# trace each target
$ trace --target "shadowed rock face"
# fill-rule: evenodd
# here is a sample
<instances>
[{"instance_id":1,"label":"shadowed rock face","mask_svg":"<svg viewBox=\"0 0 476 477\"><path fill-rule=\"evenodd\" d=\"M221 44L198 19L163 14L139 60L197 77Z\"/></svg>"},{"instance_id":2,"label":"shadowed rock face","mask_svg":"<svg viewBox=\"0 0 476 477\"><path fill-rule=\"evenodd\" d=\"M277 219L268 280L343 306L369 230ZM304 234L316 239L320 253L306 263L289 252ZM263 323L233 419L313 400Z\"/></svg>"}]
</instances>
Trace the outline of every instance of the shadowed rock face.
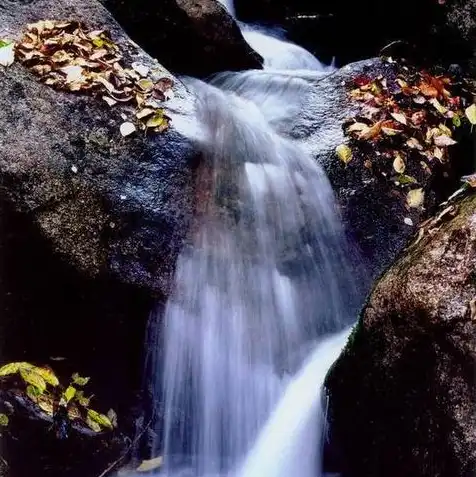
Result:
<instances>
[{"instance_id":1,"label":"shadowed rock face","mask_svg":"<svg viewBox=\"0 0 476 477\"><path fill-rule=\"evenodd\" d=\"M66 380L75 371L91 377L91 393L95 394L94 405L104 413L112 406L118 414L122 432L133 434L130 409L141 386L142 357L146 320L154 302L168 293L177 256L188 233L194 198L193 174L198 155L187 139L172 126L161 134L135 134L125 138L120 135L121 113L133 118L134 111L118 104L110 108L101 98L57 91L43 84L20 63L2 70L2 87L0 93L0 362L25 361L52 366L61 378ZM75 439L59 442L50 432L50 423L38 422L31 414L19 415L21 424L12 416L12 434L2 433L2 455L10 464L9 477L28 475L72 477L99 474L116 459L123 446L105 446L102 438L80 444ZM0 7L1 36L19 40L27 23L47 19L83 21L89 29L108 29L128 64L134 61L159 69L168 78L169 73L131 42L103 7L95 1L51 0L5 1ZM194 99L175 78L175 98L163 104L174 125L190 114Z\"/></svg>"},{"instance_id":2,"label":"shadowed rock face","mask_svg":"<svg viewBox=\"0 0 476 477\"><path fill-rule=\"evenodd\" d=\"M187 232L191 208L191 179L196 153L187 140L172 127L162 134L137 134L124 138L120 135L121 114L134 115L133 111L118 104L112 108L100 99L84 95L59 92L41 83L20 64L15 64L2 73L2 89L0 93L0 157L1 193L20 211L28 215L50 241L53 249L63 255L66 260L91 276L108 275L123 282L140 286L155 292L166 292L172 275L176 255ZM90 28L108 28L124 54L126 62L138 61L154 66L154 62L140 50L132 45L103 7L93 1L80 2L37 0L27 4L8 1L0 7L0 20L8 35L18 38L26 23L44 18L84 20ZM193 100L182 85L176 81L174 88L176 97L164 104L172 119L189 114ZM163 76L171 76L164 69Z\"/></svg>"},{"instance_id":3,"label":"shadowed rock face","mask_svg":"<svg viewBox=\"0 0 476 477\"><path fill-rule=\"evenodd\" d=\"M473 72L476 64L475 57L476 0L446 0L442 2L435 0L401 0L391 4L377 0L363 0L359 2L353 2L346 0L298 0L291 2L284 0L235 0L235 6L238 18L244 21L269 23L281 25L288 31L290 39L305 47L322 59L335 56L340 65L377 55L382 48L394 41L401 40L408 43L400 52L406 56L410 55L431 62L457 63L471 67Z\"/></svg>"},{"instance_id":4,"label":"shadowed rock face","mask_svg":"<svg viewBox=\"0 0 476 477\"><path fill-rule=\"evenodd\" d=\"M247 44L234 20L217 0L163 0L154 3L147 0L101 0L131 36L138 43L151 55L158 59L160 63L175 73L203 77L222 71L236 71L250 69L261 69L263 59Z\"/></svg>"},{"instance_id":5,"label":"shadowed rock face","mask_svg":"<svg viewBox=\"0 0 476 477\"><path fill-rule=\"evenodd\" d=\"M411 245L377 283L344 352L329 374L327 384L330 395L330 414L332 437L343 453L349 474L357 477L370 475L436 477L471 477L476 469L476 403L474 398L476 353L476 195L473 193L426 227L423 237Z\"/></svg>"}]
</instances>

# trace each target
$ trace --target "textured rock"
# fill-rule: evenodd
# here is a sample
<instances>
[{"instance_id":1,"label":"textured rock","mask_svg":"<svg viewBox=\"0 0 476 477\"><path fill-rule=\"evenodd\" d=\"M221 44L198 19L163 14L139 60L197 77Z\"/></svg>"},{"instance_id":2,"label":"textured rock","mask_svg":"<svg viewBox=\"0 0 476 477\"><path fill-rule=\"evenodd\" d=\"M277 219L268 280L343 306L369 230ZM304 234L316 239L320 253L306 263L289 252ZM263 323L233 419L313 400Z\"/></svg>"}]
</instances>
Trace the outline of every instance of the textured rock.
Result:
<instances>
[{"instance_id":1,"label":"textured rock","mask_svg":"<svg viewBox=\"0 0 476 477\"><path fill-rule=\"evenodd\" d=\"M155 4L147 0L137 0L130 2L123 0L102 0L103 2L134 40L166 67L175 73L203 77L222 71L235 71L261 68L262 59L246 42L234 20L217 0L162 0Z\"/></svg>"},{"instance_id":2,"label":"textured rock","mask_svg":"<svg viewBox=\"0 0 476 477\"><path fill-rule=\"evenodd\" d=\"M42 84L20 64L15 64L2 72L2 89L0 93L0 159L1 193L20 211L28 215L50 241L53 249L61 254L70 263L90 275L110 275L125 283L139 285L155 292L167 290L177 254L187 230L191 211L192 169L196 154L187 140L172 127L163 134L145 136L139 133L125 138L120 135L121 113L134 114L118 104L112 108L99 99L84 95L58 92ZM6 1L0 8L0 21L9 36L18 37L27 22L46 18L83 20L90 28L105 28L112 31L113 37L125 55L125 62L138 61L154 66L151 59L131 43L102 6L91 0L85 2L41 0L26 3ZM186 115L192 106L193 100L181 84L177 81L174 89L176 97L165 105L172 119Z\"/></svg>"},{"instance_id":3,"label":"textured rock","mask_svg":"<svg viewBox=\"0 0 476 477\"><path fill-rule=\"evenodd\" d=\"M476 469L476 404L475 397L476 332L475 309L476 289L476 194L472 194L440 213L442 217L427 224L420 240L416 239L377 283L345 350L328 375L327 384L330 395L330 417L333 440L342 451L348 474L357 477L369 475L435 477L471 477Z\"/></svg>"},{"instance_id":4,"label":"textured rock","mask_svg":"<svg viewBox=\"0 0 476 477\"><path fill-rule=\"evenodd\" d=\"M317 80L307 80L300 85L299 96L300 100L299 113L292 119L293 123L292 134L316 159L324 168L336 192L343 218L363 252L372 275L378 274L390 264L417 226L436 205L446 198L459 179L462 172L469 172L472 163L467 160L471 145L464 142L461 148L467 155L462 155L459 149L452 149L452 159L444 165L433 163L431 175L423 174L418 163L412 172L418 179L425 192L425 210L409 209L406 204L406 195L404 191L398 191L389 179L376 176L364 166L364 161L373 159L371 150L368 156L357 156L346 166L335 154L335 147L345 142L342 125L346 119L356 114L356 105L348 100L346 84L359 75L365 75L372 78L381 74L387 77L394 77L396 71L395 67L378 59L371 59L346 66L332 74ZM411 218L413 226L405 225L404 218Z\"/></svg>"}]
</instances>

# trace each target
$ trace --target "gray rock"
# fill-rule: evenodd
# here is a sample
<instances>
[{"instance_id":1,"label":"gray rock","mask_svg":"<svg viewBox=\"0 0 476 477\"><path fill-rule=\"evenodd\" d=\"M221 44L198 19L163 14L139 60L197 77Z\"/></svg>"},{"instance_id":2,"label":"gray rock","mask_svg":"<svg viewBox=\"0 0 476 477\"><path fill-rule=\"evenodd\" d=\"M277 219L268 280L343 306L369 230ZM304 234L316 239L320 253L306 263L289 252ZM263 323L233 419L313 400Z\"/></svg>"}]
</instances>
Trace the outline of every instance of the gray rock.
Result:
<instances>
[{"instance_id":1,"label":"gray rock","mask_svg":"<svg viewBox=\"0 0 476 477\"><path fill-rule=\"evenodd\" d=\"M133 112L118 104L111 108L100 99L86 95L59 92L41 83L21 64L16 63L2 72L2 87L0 93L0 160L1 194L13 204L14 209L27 215L49 241L53 250L62 255L65 260L90 276L111 276L122 282L143 287L153 292L167 292L177 253L187 232L192 206L192 173L196 153L188 141L172 127L162 134L136 134L123 138L119 130L124 112L133 117ZM71 0L36 0L25 2L7 0L0 5L0 21L6 37L19 38L26 23L42 19L71 19L84 21L88 27L111 30L114 40L122 50L126 62L138 61L158 68L162 67L131 42L103 7L94 0L78 2ZM175 98L164 105L172 120L186 116L192 107L193 98L175 78ZM165 77L171 75L162 68Z\"/></svg>"},{"instance_id":2,"label":"gray rock","mask_svg":"<svg viewBox=\"0 0 476 477\"><path fill-rule=\"evenodd\" d=\"M425 210L409 209L406 205L406 191L395 187L389 177L375 174L364 166L365 160L376 160L375 152L371 146L366 154L355 154L351 162L346 166L338 157L334 150L338 145L347 142L342 127L345 120L354 116L358 111L355 103L350 102L347 96L349 86L354 78L363 75L373 78L382 75L388 78L395 77L398 68L379 59L371 59L348 65L332 74L317 80L308 80L309 87L302 88L300 95L301 101L299 113L292 119L293 123L292 135L310 152L323 167L336 193L341 210L342 217L354 239L361 248L370 272L374 277L382 272L392 261L404 245L417 226L435 206L448 197L455 183L460 157L455 154L453 158L443 165L434 164L430 175L423 174L419 163L415 164L409 174L417 178L425 193ZM404 219L411 219L412 225L406 225ZM413 167L408 163L407 168Z\"/></svg>"},{"instance_id":3,"label":"gray rock","mask_svg":"<svg viewBox=\"0 0 476 477\"><path fill-rule=\"evenodd\" d=\"M330 396L331 439L343 454L347 473L357 477L370 476L471 477L476 470L476 402L474 398L476 346L475 300L476 294L476 196L474 192L462 200L440 211L441 215L425 226L422 238L416 239L377 283L345 350L327 376L327 385Z\"/></svg>"}]
</instances>

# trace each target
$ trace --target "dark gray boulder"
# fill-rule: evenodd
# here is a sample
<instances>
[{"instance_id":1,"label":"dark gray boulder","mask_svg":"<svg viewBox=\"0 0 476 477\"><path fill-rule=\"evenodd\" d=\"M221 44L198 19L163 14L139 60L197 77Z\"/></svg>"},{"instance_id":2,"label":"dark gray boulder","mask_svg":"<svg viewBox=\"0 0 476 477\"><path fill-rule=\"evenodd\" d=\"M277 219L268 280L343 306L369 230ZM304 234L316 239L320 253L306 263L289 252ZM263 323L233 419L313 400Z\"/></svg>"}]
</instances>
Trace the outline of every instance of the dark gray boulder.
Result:
<instances>
[{"instance_id":1,"label":"dark gray boulder","mask_svg":"<svg viewBox=\"0 0 476 477\"><path fill-rule=\"evenodd\" d=\"M476 353L476 276L476 195L472 192L457 203L445 204L437 216L427 223L418 236L376 284L344 352L330 371L326 383L330 397L329 414L332 440L342 453L340 461L346 464L345 475L359 476L471 477L476 470L476 402L474 398Z\"/></svg>"},{"instance_id":2,"label":"dark gray boulder","mask_svg":"<svg viewBox=\"0 0 476 477\"><path fill-rule=\"evenodd\" d=\"M190 144L173 126L162 134L121 136L119 128L123 121L121 114L134 114L119 104L111 108L100 99L86 95L59 92L41 83L21 64L16 63L2 72L2 89L0 93L0 132L2 139L0 146L1 193L21 212L28 215L50 241L53 249L67 261L91 276L104 275L114 276L124 283L134 284L156 292L166 292L172 275L175 258L187 233L189 217L192 211L192 174L196 153ZM18 38L27 23L41 19L66 19L83 20L90 28L109 29L129 64L135 60L161 69L153 60L133 45L102 6L93 1L79 2L39 0L27 3L6 1L0 8L1 23L9 36ZM192 107L193 99L179 82L175 80L175 98L164 104L171 119L185 115ZM162 68L164 76L171 76Z\"/></svg>"},{"instance_id":3,"label":"dark gray boulder","mask_svg":"<svg viewBox=\"0 0 476 477\"><path fill-rule=\"evenodd\" d=\"M163 65L174 73L201 77L205 77L221 71L235 71L262 68L262 58L246 43L237 24L218 0L162 0L156 3L145 0L136 0L132 2L125 0L101 0L132 38Z\"/></svg>"}]
</instances>

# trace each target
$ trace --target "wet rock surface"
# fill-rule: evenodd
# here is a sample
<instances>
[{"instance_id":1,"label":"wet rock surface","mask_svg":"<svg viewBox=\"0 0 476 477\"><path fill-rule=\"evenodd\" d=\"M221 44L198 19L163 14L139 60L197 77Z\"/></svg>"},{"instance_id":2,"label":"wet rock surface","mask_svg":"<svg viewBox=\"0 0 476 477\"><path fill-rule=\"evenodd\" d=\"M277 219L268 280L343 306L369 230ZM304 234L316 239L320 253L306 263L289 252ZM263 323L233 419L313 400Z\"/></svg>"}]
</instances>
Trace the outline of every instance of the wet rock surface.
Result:
<instances>
[{"instance_id":1,"label":"wet rock surface","mask_svg":"<svg viewBox=\"0 0 476 477\"><path fill-rule=\"evenodd\" d=\"M160 302L170 289L176 258L188 233L194 198L193 174L198 155L187 139L172 126L161 134L138 133L124 138L119 131L125 117L134 117L134 109L120 104L111 107L99 98L88 94L62 92L45 85L18 61L2 71L0 146L0 327L1 333L0 362L23 361L52 366L65 380L75 371L92 378L95 407L106 410L112 408L118 413L120 429L115 437L72 435L59 442L50 424L43 417L38 420L27 406L21 405L10 419L11 430L2 434L1 457L8 463L0 471L11 477L33 475L53 477L100 475L124 451L124 435L134 437L134 414L131 410L142 387L143 350L147 317L156 300ZM48 19L83 21L88 29L107 29L129 65L134 61L158 70L173 81L175 97L163 105L173 122L189 116L194 100L182 84L135 45L101 5L93 0L84 2L39 0L24 2L7 0L0 7L2 37L18 40L28 23ZM3 407L9 399L2 395L0 401Z\"/></svg>"},{"instance_id":2,"label":"wet rock surface","mask_svg":"<svg viewBox=\"0 0 476 477\"><path fill-rule=\"evenodd\" d=\"M105 5L133 38L137 42L163 65L175 73L200 77L205 77L221 71L235 71L262 68L262 59L245 41L238 26L218 0L164 0L156 4L143 0L132 2L121 0L102 0Z\"/></svg>"},{"instance_id":3,"label":"wet rock surface","mask_svg":"<svg viewBox=\"0 0 476 477\"><path fill-rule=\"evenodd\" d=\"M376 159L375 152L371 148L367 154L357 155L345 165L335 152L336 146L347 142L343 130L344 122L359 113L359 105L347 98L354 80L360 76L393 78L398 72L397 67L380 59L371 59L349 65L317 80L295 80L294 88L299 88L300 111L291 120L293 124L292 135L323 167L336 193L343 219L354 240L361 249L370 274L376 276L389 265L405 244L420 222L424 219L459 186L459 176L471 171L472 164L469 158L474 150L474 144L469 134L461 138L461 143L451 150L450 160L444 163L432 162L431 173L419 175L420 186L425 192L425 208L408 208L405 189L396 187L391 178L377 175L365 166L365 161Z\"/></svg>"},{"instance_id":4,"label":"wet rock surface","mask_svg":"<svg viewBox=\"0 0 476 477\"><path fill-rule=\"evenodd\" d=\"M476 285L474 274L476 263L476 195L472 193L462 200L444 207L434 219L426 224L420 237L415 239L376 284L345 350L328 375L327 385L330 396L331 437L344 456L346 475L358 476L381 475L390 476L471 477L476 469L476 405L474 400L476 345L475 297Z\"/></svg>"},{"instance_id":5,"label":"wet rock surface","mask_svg":"<svg viewBox=\"0 0 476 477\"><path fill-rule=\"evenodd\" d=\"M123 113L133 117L134 112L119 104L112 108L100 99L86 95L59 92L43 84L21 65L15 63L3 73L1 98L1 133L0 156L1 192L18 210L29 216L51 242L53 250L63 255L67 261L91 276L112 276L120 281L160 292L166 291L172 274L176 255L187 232L191 209L191 180L196 154L189 142L172 127L163 133L122 137L119 128L123 121ZM38 0L27 4L7 1L0 9L1 23L10 36L18 37L27 23L44 18L84 20L90 28L108 29L129 62L137 61L161 68L140 50L132 45L103 7L93 2L54 2ZM174 88L175 98L164 104L171 119L189 112L194 100L177 80ZM171 76L164 69L164 76Z\"/></svg>"}]
</instances>

